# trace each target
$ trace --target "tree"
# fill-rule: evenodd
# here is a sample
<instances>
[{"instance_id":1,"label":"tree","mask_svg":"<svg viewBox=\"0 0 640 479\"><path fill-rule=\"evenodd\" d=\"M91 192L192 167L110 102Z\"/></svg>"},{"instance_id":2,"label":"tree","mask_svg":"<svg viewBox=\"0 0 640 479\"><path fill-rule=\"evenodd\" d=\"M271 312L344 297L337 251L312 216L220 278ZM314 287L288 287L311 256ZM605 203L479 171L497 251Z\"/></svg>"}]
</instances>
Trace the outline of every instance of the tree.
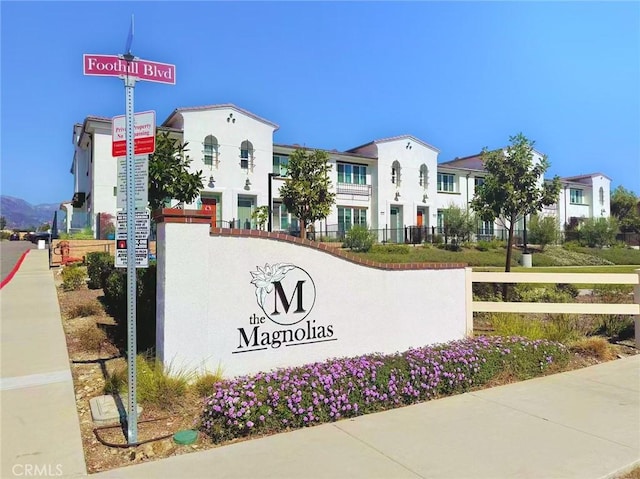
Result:
<instances>
[{"instance_id":1,"label":"tree","mask_svg":"<svg viewBox=\"0 0 640 479\"><path fill-rule=\"evenodd\" d=\"M256 222L260 230L264 230L264 225L268 222L269 214L269 210L268 206L264 205L256 208L252 213L251 216Z\"/></svg>"},{"instance_id":2,"label":"tree","mask_svg":"<svg viewBox=\"0 0 640 479\"><path fill-rule=\"evenodd\" d=\"M50 230L51 228L50 224L47 222L44 223L37 227L36 231L39 232L45 232Z\"/></svg>"},{"instance_id":3,"label":"tree","mask_svg":"<svg viewBox=\"0 0 640 479\"><path fill-rule=\"evenodd\" d=\"M289 178L280 189L280 194L287 209L299 218L300 223L301 237L306 239L306 227L315 221L325 218L330 212L336 195L330 191L332 185L328 175L331 169L329 162L329 156L325 151L315 150L311 152L305 149L297 149L290 155L288 166Z\"/></svg>"},{"instance_id":4,"label":"tree","mask_svg":"<svg viewBox=\"0 0 640 479\"><path fill-rule=\"evenodd\" d=\"M454 243L456 246L460 243L470 239L476 228L476 220L471 210L464 210L457 206L452 204L443 211L443 231L446 238L451 237L455 239Z\"/></svg>"},{"instance_id":5,"label":"tree","mask_svg":"<svg viewBox=\"0 0 640 479\"><path fill-rule=\"evenodd\" d=\"M0 216L0 230L4 230L7 224L7 222L5 216Z\"/></svg>"},{"instance_id":6,"label":"tree","mask_svg":"<svg viewBox=\"0 0 640 479\"><path fill-rule=\"evenodd\" d=\"M589 247L598 247L609 246L615 242L615 237L618 230L618 223L615 217L608 218L589 218L584 220L580 226L578 231L580 243Z\"/></svg>"},{"instance_id":7,"label":"tree","mask_svg":"<svg viewBox=\"0 0 640 479\"><path fill-rule=\"evenodd\" d=\"M103 212L99 214L99 221L98 228L100 239L109 239L109 236L115 234L114 216L112 214Z\"/></svg>"},{"instance_id":8,"label":"tree","mask_svg":"<svg viewBox=\"0 0 640 479\"><path fill-rule=\"evenodd\" d=\"M529 241L530 243L540 245L542 250L549 244L554 244L558 241L559 234L558 219L554 216L547 216L533 215L528 225Z\"/></svg>"},{"instance_id":9,"label":"tree","mask_svg":"<svg viewBox=\"0 0 640 479\"><path fill-rule=\"evenodd\" d=\"M504 150L489 151L484 147L482 154L482 162L487 173L484 184L479 186L471 203L472 207L484 221L493 221L500 217L508 226L508 236L505 272L510 272L515 222L519 218L540 211L544 206L553 204L557 201L560 189L560 181L557 176L550 182L541 183L542 176L549 166L548 158L544 156L539 163L534 162L533 153L534 141L530 141L521 133L510 137L511 144Z\"/></svg>"},{"instance_id":10,"label":"tree","mask_svg":"<svg viewBox=\"0 0 640 479\"><path fill-rule=\"evenodd\" d=\"M167 200L174 199L188 204L198 197L203 186L203 178L201 169L191 174L188 170L192 160L186 155L188 142L182 145L178 139L170 138L168 131L156 134L156 151L149 156L149 188L148 195L150 208L154 210L164 206Z\"/></svg>"},{"instance_id":11,"label":"tree","mask_svg":"<svg viewBox=\"0 0 640 479\"><path fill-rule=\"evenodd\" d=\"M639 199L634 192L627 190L623 186L619 186L611 193L611 213L618 221L621 232L635 232L640 233L640 215L638 211L638 205Z\"/></svg>"}]
</instances>

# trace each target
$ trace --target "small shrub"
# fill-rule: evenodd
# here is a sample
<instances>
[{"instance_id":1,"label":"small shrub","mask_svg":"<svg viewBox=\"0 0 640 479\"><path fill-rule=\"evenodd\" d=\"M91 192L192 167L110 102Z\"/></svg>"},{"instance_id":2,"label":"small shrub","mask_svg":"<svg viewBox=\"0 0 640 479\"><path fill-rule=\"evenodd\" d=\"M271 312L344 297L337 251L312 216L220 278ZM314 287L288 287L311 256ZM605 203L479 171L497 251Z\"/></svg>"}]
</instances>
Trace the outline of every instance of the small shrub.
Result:
<instances>
[{"instance_id":1,"label":"small shrub","mask_svg":"<svg viewBox=\"0 0 640 479\"><path fill-rule=\"evenodd\" d=\"M599 284L593 286L593 295L597 298L598 302L607 303L622 303L622 304L630 302L630 293L632 293L632 285L616 284Z\"/></svg>"},{"instance_id":2,"label":"small shrub","mask_svg":"<svg viewBox=\"0 0 640 479\"><path fill-rule=\"evenodd\" d=\"M570 251L578 251L581 247L580 243L576 240L569 240L571 241L567 241L562 245L565 250Z\"/></svg>"},{"instance_id":3,"label":"small shrub","mask_svg":"<svg viewBox=\"0 0 640 479\"><path fill-rule=\"evenodd\" d=\"M480 251L485 252L492 248L492 246L491 242L481 240L476 243L475 247Z\"/></svg>"},{"instance_id":4,"label":"small shrub","mask_svg":"<svg viewBox=\"0 0 640 479\"><path fill-rule=\"evenodd\" d=\"M103 390L105 394L115 394L122 393L126 391L128 386L128 382L127 367L119 367L110 372L107 372L107 376L105 379L105 384Z\"/></svg>"},{"instance_id":5,"label":"small shrub","mask_svg":"<svg viewBox=\"0 0 640 479\"><path fill-rule=\"evenodd\" d=\"M501 284L495 283L478 283L474 282L472 285L473 299L477 301L502 301L502 288Z\"/></svg>"},{"instance_id":6,"label":"small shrub","mask_svg":"<svg viewBox=\"0 0 640 479\"><path fill-rule=\"evenodd\" d=\"M87 271L89 279L88 284L89 289L100 289L105 287L107 278L115 268L114 263L114 257L107 252L91 252L86 255Z\"/></svg>"},{"instance_id":7,"label":"small shrub","mask_svg":"<svg viewBox=\"0 0 640 479\"><path fill-rule=\"evenodd\" d=\"M592 333L595 335L599 335L607 337L617 341L633 337L635 333L635 324L632 316L620 315L594 315L595 324Z\"/></svg>"},{"instance_id":8,"label":"small shrub","mask_svg":"<svg viewBox=\"0 0 640 479\"><path fill-rule=\"evenodd\" d=\"M98 303L94 301L91 301L74 306L69 312L69 318L87 317L101 314L103 311L102 306Z\"/></svg>"},{"instance_id":9,"label":"small shrub","mask_svg":"<svg viewBox=\"0 0 640 479\"><path fill-rule=\"evenodd\" d=\"M198 376L191 386L191 387L196 393L200 397L205 397L213 394L215 385L224 379L220 371L214 373L206 373Z\"/></svg>"},{"instance_id":10,"label":"small shrub","mask_svg":"<svg viewBox=\"0 0 640 479\"><path fill-rule=\"evenodd\" d=\"M595 337L583 338L572 343L569 346L570 351L584 355L590 356L603 361L608 361L616 358L616 354L607 339L596 335Z\"/></svg>"},{"instance_id":11,"label":"small shrub","mask_svg":"<svg viewBox=\"0 0 640 479\"><path fill-rule=\"evenodd\" d=\"M522 283L516 285L513 289L513 297L509 300L519 302L536 302L561 303L570 302L572 298L569 292L559 289L555 286L534 285L530 284Z\"/></svg>"},{"instance_id":12,"label":"small shrub","mask_svg":"<svg viewBox=\"0 0 640 479\"><path fill-rule=\"evenodd\" d=\"M576 286L572 284L563 283L559 283L555 285L556 290L559 292L567 294L570 298L575 298L579 295L579 291L577 287Z\"/></svg>"},{"instance_id":13,"label":"small shrub","mask_svg":"<svg viewBox=\"0 0 640 479\"><path fill-rule=\"evenodd\" d=\"M78 330L77 337L81 346L85 351L94 352L99 352L107 339L105 332L94 324L88 324Z\"/></svg>"},{"instance_id":14,"label":"small shrub","mask_svg":"<svg viewBox=\"0 0 640 479\"><path fill-rule=\"evenodd\" d=\"M563 314L551 315L546 319L533 318L512 313L495 313L490 318L490 322L495 330L495 334L506 337L513 336L520 336L535 340L541 339L562 342L574 340L584 335L584 331L581 327L577 317Z\"/></svg>"},{"instance_id":15,"label":"small shrub","mask_svg":"<svg viewBox=\"0 0 640 479\"><path fill-rule=\"evenodd\" d=\"M559 226L555 216L543 216L533 215L529 225L529 243L540 245L543 251L547 245L556 243L559 235Z\"/></svg>"},{"instance_id":16,"label":"small shrub","mask_svg":"<svg viewBox=\"0 0 640 479\"><path fill-rule=\"evenodd\" d=\"M600 247L607 246L615 242L615 237L618 230L617 220L613 217L607 218L588 218L583 221L578 231L579 239L581 244L591 247Z\"/></svg>"},{"instance_id":17,"label":"small shrub","mask_svg":"<svg viewBox=\"0 0 640 479\"><path fill-rule=\"evenodd\" d=\"M156 314L156 262L150 262L148 268L141 268L137 269L136 297L137 305L136 309L137 343L138 350L143 351L155 346ZM123 271L115 268L108 277L104 289L106 306L108 311L114 318L117 325L115 342L126 342L127 320L127 298L126 294L127 278Z\"/></svg>"},{"instance_id":18,"label":"small shrub","mask_svg":"<svg viewBox=\"0 0 640 479\"><path fill-rule=\"evenodd\" d=\"M346 234L343 247L359 252L368 252L376 241L376 235L365 226L359 225L354 225Z\"/></svg>"},{"instance_id":19,"label":"small shrub","mask_svg":"<svg viewBox=\"0 0 640 479\"><path fill-rule=\"evenodd\" d=\"M86 273L84 268L77 265L68 265L63 268L62 273L62 279L63 281L62 286L64 291L71 291L78 290L85 283L86 279Z\"/></svg>"},{"instance_id":20,"label":"small shrub","mask_svg":"<svg viewBox=\"0 0 640 479\"><path fill-rule=\"evenodd\" d=\"M376 244L372 246L371 253L396 254L408 255L411 251L411 246L403 244L385 243L387 244Z\"/></svg>"},{"instance_id":21,"label":"small shrub","mask_svg":"<svg viewBox=\"0 0 640 479\"><path fill-rule=\"evenodd\" d=\"M166 367L160 362L148 357L141 355L136 358L137 376L137 394L141 403L153 405L163 409L172 409L180 403L187 390L190 375L183 371L172 371L172 367Z\"/></svg>"}]
</instances>

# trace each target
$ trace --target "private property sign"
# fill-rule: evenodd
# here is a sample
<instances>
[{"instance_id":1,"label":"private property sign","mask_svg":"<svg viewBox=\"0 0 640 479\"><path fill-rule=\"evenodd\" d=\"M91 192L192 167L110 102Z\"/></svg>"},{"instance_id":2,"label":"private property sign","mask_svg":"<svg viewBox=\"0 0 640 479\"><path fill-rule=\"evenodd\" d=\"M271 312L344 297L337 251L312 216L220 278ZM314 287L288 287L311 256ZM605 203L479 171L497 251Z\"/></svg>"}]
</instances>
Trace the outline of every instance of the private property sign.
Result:
<instances>
[{"instance_id":1,"label":"private property sign","mask_svg":"<svg viewBox=\"0 0 640 479\"><path fill-rule=\"evenodd\" d=\"M152 154L155 150L155 111L147 111L134 114L134 154L139 155ZM126 157L126 115L114 116L112 122L112 157Z\"/></svg>"},{"instance_id":2,"label":"private property sign","mask_svg":"<svg viewBox=\"0 0 640 479\"><path fill-rule=\"evenodd\" d=\"M149 61L136 58L130 62L118 55L83 54L84 74L96 76L112 76L123 78L126 76L134 77L139 80L158 82L168 84L175 85L176 81L175 72L175 65Z\"/></svg>"}]
</instances>

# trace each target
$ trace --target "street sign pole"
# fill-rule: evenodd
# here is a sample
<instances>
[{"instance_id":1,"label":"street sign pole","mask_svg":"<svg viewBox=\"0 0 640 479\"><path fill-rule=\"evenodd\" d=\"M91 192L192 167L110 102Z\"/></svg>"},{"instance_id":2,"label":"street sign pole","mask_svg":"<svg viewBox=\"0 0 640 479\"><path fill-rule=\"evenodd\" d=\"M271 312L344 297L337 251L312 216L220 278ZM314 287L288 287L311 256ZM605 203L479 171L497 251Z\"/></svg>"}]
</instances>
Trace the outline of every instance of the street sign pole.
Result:
<instances>
[{"instance_id":1,"label":"street sign pole","mask_svg":"<svg viewBox=\"0 0 640 479\"><path fill-rule=\"evenodd\" d=\"M118 231L115 267L127 267L128 373L129 394L128 399L128 444L137 444L136 359L137 352L136 335L136 269L139 263L140 267L148 267L149 213L141 214L141 227L138 239L148 241L145 248L136 248L136 200L140 201L148 196L146 190L136 199L136 186L134 88L136 80L149 81L174 85L176 81L175 65L149 61L134 57L130 50L133 40L133 15L124 55L105 55L83 54L83 75L119 77L124 80L126 109L125 124L126 162L125 166L126 186L125 214L126 218L126 259L120 252L119 242L125 240L119 236L124 229L119 226ZM143 120L141 127L147 124L152 131L150 142L142 127L140 142L140 154L153 153L155 149L155 112L144 112L153 114L152 120ZM112 155L122 157L120 139L116 145L116 134L113 132ZM136 249L140 249L140 262L136 256ZM146 205L140 205L139 209L146 212Z\"/></svg>"},{"instance_id":2,"label":"street sign pole","mask_svg":"<svg viewBox=\"0 0 640 479\"><path fill-rule=\"evenodd\" d=\"M135 237L135 173L134 150L134 88L136 79L128 74L134 56L128 52L123 56L127 63L127 73L124 79L126 103L125 115L126 127L126 165L127 187L126 210L127 222L127 295L128 341L128 441L131 445L137 442L137 422L136 367L137 345L136 322L136 260Z\"/></svg>"}]
</instances>

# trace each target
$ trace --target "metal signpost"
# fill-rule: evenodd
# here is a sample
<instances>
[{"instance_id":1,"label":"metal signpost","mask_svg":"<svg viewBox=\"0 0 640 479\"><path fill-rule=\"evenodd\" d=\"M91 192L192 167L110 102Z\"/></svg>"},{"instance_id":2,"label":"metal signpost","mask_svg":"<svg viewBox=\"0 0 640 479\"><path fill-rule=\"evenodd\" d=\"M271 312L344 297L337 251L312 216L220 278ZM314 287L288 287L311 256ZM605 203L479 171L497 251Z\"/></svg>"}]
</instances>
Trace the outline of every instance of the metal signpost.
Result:
<instances>
[{"instance_id":1,"label":"metal signpost","mask_svg":"<svg viewBox=\"0 0 640 479\"><path fill-rule=\"evenodd\" d=\"M134 152L135 125L134 108L134 88L136 80L151 81L175 85L175 65L148 61L137 58L130 52L133 39L133 16L127 40L124 55L103 55L83 54L83 70L85 75L118 77L124 80L125 92L125 103L126 191L125 213L126 217L126 236L123 231L122 216L118 215L118 234L116 246L126 243L128 343L128 383L129 387L128 406L128 444L137 443L136 359L137 352L136 337L136 267L148 267L148 236L149 212L136 201L136 174L134 154L154 153L155 143L148 140L149 134L140 136L140 146L136 145ZM140 128L146 132L152 130L155 139L155 112L142 112L142 124L149 121L149 113L153 113L152 128ZM122 141L114 128L113 153L125 153L117 143ZM124 266L123 255L116 259L116 265ZM113 123L118 123L120 117L115 117ZM136 239L140 240L138 245Z\"/></svg>"}]
</instances>

